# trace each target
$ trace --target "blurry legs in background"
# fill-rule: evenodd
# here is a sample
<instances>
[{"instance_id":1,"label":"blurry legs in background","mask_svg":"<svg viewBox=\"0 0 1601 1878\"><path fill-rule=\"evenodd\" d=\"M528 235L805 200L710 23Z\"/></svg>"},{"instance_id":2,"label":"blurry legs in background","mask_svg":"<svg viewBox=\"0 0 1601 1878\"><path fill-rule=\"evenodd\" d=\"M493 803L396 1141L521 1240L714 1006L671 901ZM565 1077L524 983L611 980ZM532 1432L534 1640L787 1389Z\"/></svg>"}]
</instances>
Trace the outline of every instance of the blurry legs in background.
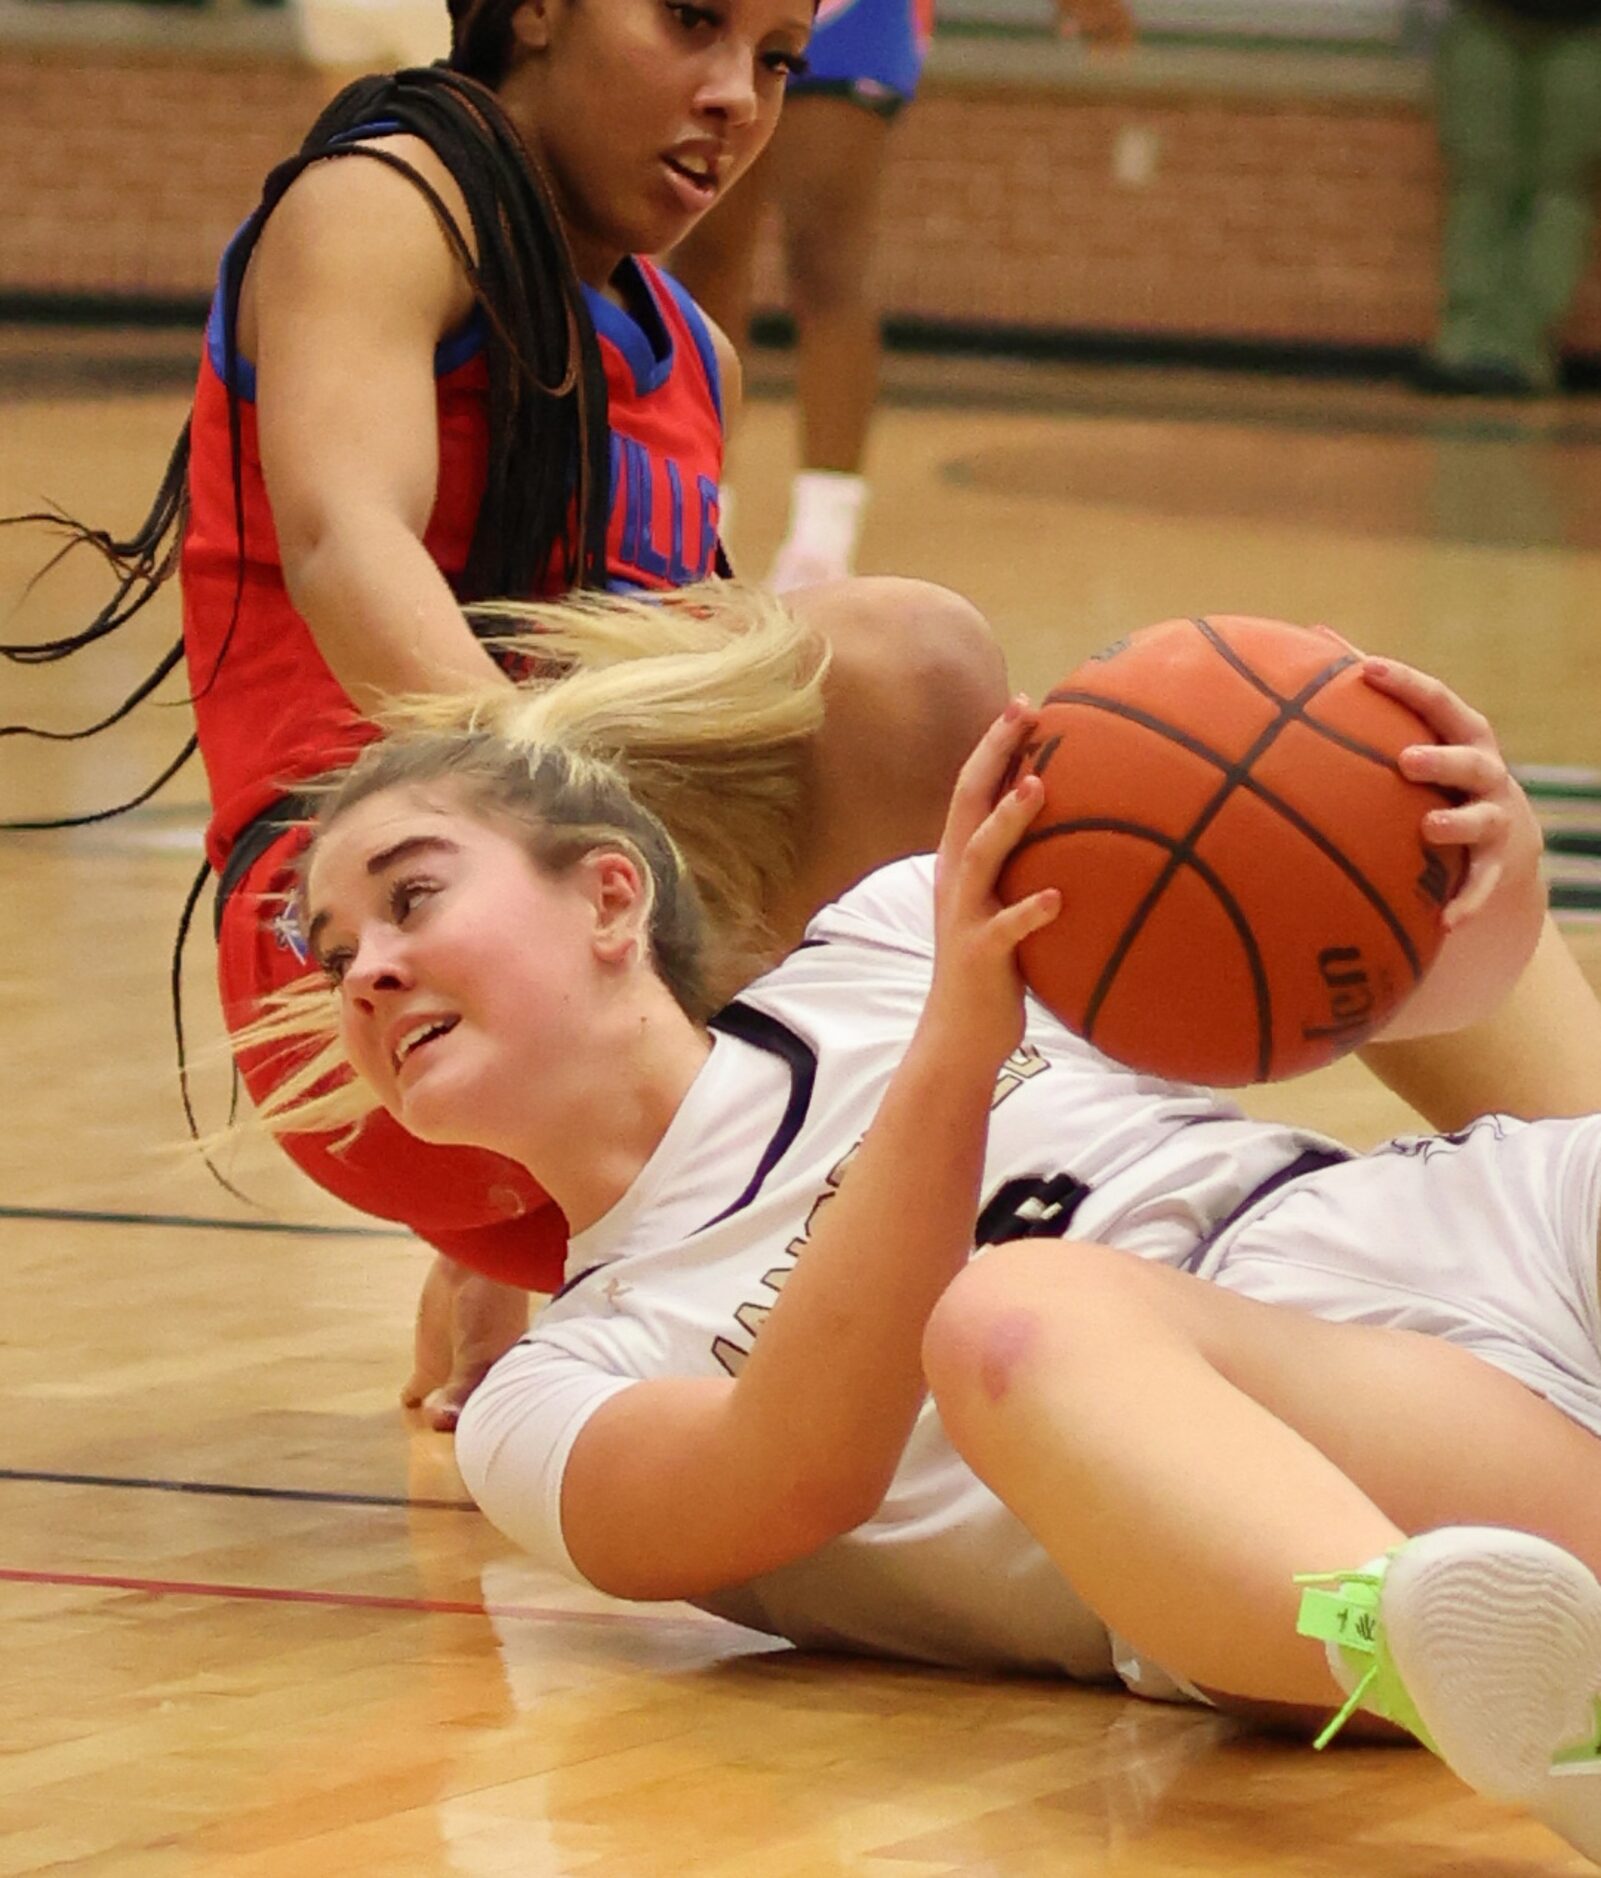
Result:
<instances>
[{"instance_id":1,"label":"blurry legs in background","mask_svg":"<svg viewBox=\"0 0 1601 1878\"><path fill-rule=\"evenodd\" d=\"M1462 0L1442 31L1436 71L1438 130L1448 178L1441 256L1442 307L1438 336L1424 364L1423 381L1431 390L1525 394L1553 390L1559 377L1555 341L1587 262L1593 218L1591 191L1601 140L1601 27L1554 27L1514 16L1487 0Z\"/></svg>"},{"instance_id":2,"label":"blurry legs in background","mask_svg":"<svg viewBox=\"0 0 1601 1878\"><path fill-rule=\"evenodd\" d=\"M889 126L888 120L845 98L815 96L795 99L781 128L787 135L777 179L788 283L797 332L796 386L801 428L800 471L794 483L786 532L772 568L771 583L782 590L852 573L868 495L862 469L881 362L880 322L873 280L873 252Z\"/></svg>"},{"instance_id":3,"label":"blurry legs in background","mask_svg":"<svg viewBox=\"0 0 1601 1878\"><path fill-rule=\"evenodd\" d=\"M784 538L768 578L781 591L851 574L868 496L862 468L878 379L880 352L879 318L872 283L872 256L889 120L845 96L804 94L789 101L770 149L755 170L701 223L671 257L673 270L736 346L744 347L749 334L754 256L764 210L773 204L780 212L787 287L797 333L796 392L800 426L799 461Z\"/></svg>"}]
</instances>

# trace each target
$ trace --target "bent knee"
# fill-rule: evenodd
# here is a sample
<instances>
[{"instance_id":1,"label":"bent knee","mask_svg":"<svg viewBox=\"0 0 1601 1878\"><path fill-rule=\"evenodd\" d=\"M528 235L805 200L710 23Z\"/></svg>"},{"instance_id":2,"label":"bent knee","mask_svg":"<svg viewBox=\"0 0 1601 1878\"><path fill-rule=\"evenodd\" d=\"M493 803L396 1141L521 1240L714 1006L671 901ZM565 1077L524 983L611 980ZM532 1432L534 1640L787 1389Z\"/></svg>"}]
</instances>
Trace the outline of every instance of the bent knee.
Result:
<instances>
[{"instance_id":1,"label":"bent knee","mask_svg":"<svg viewBox=\"0 0 1601 1878\"><path fill-rule=\"evenodd\" d=\"M978 607L959 593L935 583L906 577L862 577L863 610L871 626L871 643L881 656L893 659L898 670L984 688L998 711L1005 701L1005 661L991 625Z\"/></svg>"},{"instance_id":2,"label":"bent knee","mask_svg":"<svg viewBox=\"0 0 1601 1878\"><path fill-rule=\"evenodd\" d=\"M996 1408L1040 1365L1060 1362L1076 1338L1083 1320L1079 1308L1096 1284L1097 1247L1021 1239L975 1259L945 1288L923 1331L923 1373L944 1416L970 1408Z\"/></svg>"},{"instance_id":3,"label":"bent knee","mask_svg":"<svg viewBox=\"0 0 1601 1878\"><path fill-rule=\"evenodd\" d=\"M930 1315L921 1344L924 1375L951 1437L957 1439L957 1426L971 1408L996 1405L1010 1395L1019 1367L1028 1361L1045 1331L1042 1313L1018 1285L996 1281L996 1274L987 1268L998 1262L1000 1255L993 1254L965 1268L947 1288Z\"/></svg>"},{"instance_id":4,"label":"bent knee","mask_svg":"<svg viewBox=\"0 0 1601 1878\"><path fill-rule=\"evenodd\" d=\"M904 576L858 576L801 590L789 597L790 605L855 662L871 665L883 660L958 673L972 669L992 682L1004 682L1004 663L993 631L980 609L955 591L932 582Z\"/></svg>"},{"instance_id":5,"label":"bent knee","mask_svg":"<svg viewBox=\"0 0 1601 1878\"><path fill-rule=\"evenodd\" d=\"M825 717L809 756L808 803L793 894L774 914L780 930L799 929L811 914L878 866L936 846L953 786L972 747L1005 705L1006 687L1003 661L983 614L949 590L907 579L859 578L802 590L788 597L793 613L829 643L833 655L825 684Z\"/></svg>"},{"instance_id":6,"label":"bent knee","mask_svg":"<svg viewBox=\"0 0 1601 1878\"><path fill-rule=\"evenodd\" d=\"M954 591L927 582L899 577L860 577L806 591L791 604L827 638L834 654L828 684L837 704L871 708L882 726L887 716L943 757L955 753L958 766L1007 701L1006 660L988 622L980 610Z\"/></svg>"},{"instance_id":7,"label":"bent knee","mask_svg":"<svg viewBox=\"0 0 1601 1878\"><path fill-rule=\"evenodd\" d=\"M958 1428L1030 1391L1035 1377L1098 1361L1139 1317L1149 1291L1149 1269L1135 1256L1097 1245L1057 1241L1020 1241L995 1248L966 1267L943 1293L926 1326L922 1349L924 1374L952 1438L960 1442Z\"/></svg>"}]
</instances>

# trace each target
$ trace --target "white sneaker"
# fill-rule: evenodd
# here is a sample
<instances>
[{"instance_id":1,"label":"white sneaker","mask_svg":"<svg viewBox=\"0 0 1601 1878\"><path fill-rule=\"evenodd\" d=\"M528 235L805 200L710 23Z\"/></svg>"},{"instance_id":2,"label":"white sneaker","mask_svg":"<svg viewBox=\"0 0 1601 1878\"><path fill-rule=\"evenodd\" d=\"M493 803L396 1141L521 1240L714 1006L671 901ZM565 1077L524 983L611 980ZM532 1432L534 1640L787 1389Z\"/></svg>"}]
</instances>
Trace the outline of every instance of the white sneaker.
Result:
<instances>
[{"instance_id":1,"label":"white sneaker","mask_svg":"<svg viewBox=\"0 0 1601 1878\"><path fill-rule=\"evenodd\" d=\"M1582 1562L1552 1543L1512 1529L1450 1526L1412 1539L1384 1560L1353 1573L1300 1581L1336 1587L1305 1592L1298 1629L1325 1642L1333 1674L1352 1697L1318 1744L1322 1745L1357 1706L1397 1721L1442 1758L1462 1780L1487 1797L1523 1806L1592 1861L1601 1864L1601 1584Z\"/></svg>"}]
</instances>

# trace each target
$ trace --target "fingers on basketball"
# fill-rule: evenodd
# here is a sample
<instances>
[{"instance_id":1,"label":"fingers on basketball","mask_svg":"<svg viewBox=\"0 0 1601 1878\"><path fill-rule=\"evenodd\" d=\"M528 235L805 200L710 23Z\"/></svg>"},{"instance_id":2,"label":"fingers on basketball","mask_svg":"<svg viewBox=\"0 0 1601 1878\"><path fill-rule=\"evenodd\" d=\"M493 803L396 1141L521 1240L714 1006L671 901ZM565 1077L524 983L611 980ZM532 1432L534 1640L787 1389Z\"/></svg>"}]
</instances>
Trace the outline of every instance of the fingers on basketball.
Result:
<instances>
[{"instance_id":1,"label":"fingers on basketball","mask_svg":"<svg viewBox=\"0 0 1601 1878\"><path fill-rule=\"evenodd\" d=\"M1072 898L1073 919L1053 921L1021 943L1019 957L1030 986L1067 1024L1118 1060L1174 1079L1229 1085L1298 1074L1344 1054L1381 1026L1420 979L1443 939L1442 912L1463 875L1463 852L1426 839L1424 816L1455 805L1454 793L1404 775L1400 752L1438 739L1412 699L1426 696L1448 716L1468 709L1432 682L1368 683L1365 660L1334 637L1270 620L1220 616L1167 622L1134 635L1079 668L1047 695L1024 751L1024 766L1042 779L1045 799L1001 874L1001 897L1014 902L1053 885Z\"/></svg>"}]
</instances>

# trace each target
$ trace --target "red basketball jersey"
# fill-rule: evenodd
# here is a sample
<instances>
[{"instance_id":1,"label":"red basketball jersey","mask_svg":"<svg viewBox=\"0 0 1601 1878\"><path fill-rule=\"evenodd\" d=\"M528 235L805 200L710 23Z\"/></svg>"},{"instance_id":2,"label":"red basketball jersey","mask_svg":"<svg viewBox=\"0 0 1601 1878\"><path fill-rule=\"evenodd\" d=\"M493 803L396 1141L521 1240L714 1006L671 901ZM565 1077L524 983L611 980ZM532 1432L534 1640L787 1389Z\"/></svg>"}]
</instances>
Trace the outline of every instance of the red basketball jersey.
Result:
<instances>
[{"instance_id":1,"label":"red basketball jersey","mask_svg":"<svg viewBox=\"0 0 1601 1878\"><path fill-rule=\"evenodd\" d=\"M209 858L219 869L239 829L297 783L340 766L376 734L341 689L288 598L259 458L252 363L236 361L241 437L242 560L235 511L220 291L212 309L191 421L190 508L181 561L185 639L202 756L208 773L213 814L207 840ZM611 448L607 566L610 585L665 590L711 573L716 551L723 436L717 363L704 317L680 287L646 260L625 262L623 282L630 312L587 289L607 379ZM466 562L486 479L488 376L476 317L436 352L439 470L437 494L423 544L449 580L458 578Z\"/></svg>"}]
</instances>

